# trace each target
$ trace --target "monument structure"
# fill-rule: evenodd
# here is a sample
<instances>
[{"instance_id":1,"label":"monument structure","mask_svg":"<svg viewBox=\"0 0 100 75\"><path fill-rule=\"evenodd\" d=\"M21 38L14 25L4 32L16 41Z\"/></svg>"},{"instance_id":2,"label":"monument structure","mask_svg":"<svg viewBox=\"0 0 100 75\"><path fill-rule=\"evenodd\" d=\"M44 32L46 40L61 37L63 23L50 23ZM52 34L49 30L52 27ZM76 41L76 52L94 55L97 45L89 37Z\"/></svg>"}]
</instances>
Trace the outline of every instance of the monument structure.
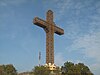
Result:
<instances>
[{"instance_id":1,"label":"monument structure","mask_svg":"<svg viewBox=\"0 0 100 75\"><path fill-rule=\"evenodd\" d=\"M46 21L37 17L34 18L33 23L38 26L43 28L46 33L46 65L51 69L49 70L53 70L54 67L55 69L54 60L54 33L59 34L57 35L61 35L64 34L64 30L59 27L57 27L57 26L53 21L53 12L50 10L48 10L46 16Z\"/></svg>"}]
</instances>

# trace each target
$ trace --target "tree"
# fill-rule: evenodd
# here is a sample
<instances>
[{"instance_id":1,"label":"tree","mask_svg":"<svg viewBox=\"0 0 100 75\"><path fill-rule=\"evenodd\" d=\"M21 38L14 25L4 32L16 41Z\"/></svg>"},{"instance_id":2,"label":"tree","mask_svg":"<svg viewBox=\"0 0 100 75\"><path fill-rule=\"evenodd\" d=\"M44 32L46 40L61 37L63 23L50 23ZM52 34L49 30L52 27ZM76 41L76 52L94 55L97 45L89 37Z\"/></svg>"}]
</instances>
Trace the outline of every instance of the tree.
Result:
<instances>
[{"instance_id":1,"label":"tree","mask_svg":"<svg viewBox=\"0 0 100 75\"><path fill-rule=\"evenodd\" d=\"M11 64L8 65L7 64L5 70L6 68L6 71L7 75L17 75L15 67Z\"/></svg>"},{"instance_id":2,"label":"tree","mask_svg":"<svg viewBox=\"0 0 100 75\"><path fill-rule=\"evenodd\" d=\"M5 65L0 65L0 75L4 75L5 73Z\"/></svg>"},{"instance_id":3,"label":"tree","mask_svg":"<svg viewBox=\"0 0 100 75\"><path fill-rule=\"evenodd\" d=\"M35 66L33 70L34 75L61 75L60 71L61 73L61 70L57 65L55 70L49 70L51 69L47 66Z\"/></svg>"},{"instance_id":4,"label":"tree","mask_svg":"<svg viewBox=\"0 0 100 75\"><path fill-rule=\"evenodd\" d=\"M11 64L7 65L0 65L0 75L17 75L17 73L15 67Z\"/></svg>"},{"instance_id":5,"label":"tree","mask_svg":"<svg viewBox=\"0 0 100 75\"><path fill-rule=\"evenodd\" d=\"M50 71L47 67L43 66L35 66L34 71L33 69L34 75L49 75Z\"/></svg>"},{"instance_id":6,"label":"tree","mask_svg":"<svg viewBox=\"0 0 100 75\"><path fill-rule=\"evenodd\" d=\"M65 61L64 66L62 66L61 70L63 75L93 75L93 74L87 66L86 66L82 63L75 64L71 62L66 62Z\"/></svg>"}]
</instances>

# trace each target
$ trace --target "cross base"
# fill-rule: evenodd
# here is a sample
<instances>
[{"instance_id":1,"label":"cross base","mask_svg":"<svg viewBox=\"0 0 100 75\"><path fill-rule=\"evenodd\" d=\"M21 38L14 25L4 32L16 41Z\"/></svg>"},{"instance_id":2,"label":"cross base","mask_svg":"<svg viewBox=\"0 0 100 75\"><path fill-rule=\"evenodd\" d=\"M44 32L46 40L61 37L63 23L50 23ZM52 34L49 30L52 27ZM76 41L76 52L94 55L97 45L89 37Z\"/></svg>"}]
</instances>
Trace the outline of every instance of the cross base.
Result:
<instances>
[{"instance_id":1,"label":"cross base","mask_svg":"<svg viewBox=\"0 0 100 75\"><path fill-rule=\"evenodd\" d=\"M46 67L47 67L52 71L56 70L57 68L58 67L54 64L49 63L44 65Z\"/></svg>"}]
</instances>

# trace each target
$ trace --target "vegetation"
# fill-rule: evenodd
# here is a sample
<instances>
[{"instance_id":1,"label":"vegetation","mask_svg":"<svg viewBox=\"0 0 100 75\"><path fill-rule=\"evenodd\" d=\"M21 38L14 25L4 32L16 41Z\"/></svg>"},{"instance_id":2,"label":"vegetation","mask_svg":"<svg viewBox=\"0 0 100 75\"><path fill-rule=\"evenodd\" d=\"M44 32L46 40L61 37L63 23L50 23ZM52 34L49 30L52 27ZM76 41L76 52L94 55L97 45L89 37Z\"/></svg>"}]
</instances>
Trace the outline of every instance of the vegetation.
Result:
<instances>
[{"instance_id":1,"label":"vegetation","mask_svg":"<svg viewBox=\"0 0 100 75\"><path fill-rule=\"evenodd\" d=\"M55 74L53 75L93 75L93 74L87 66L82 63L75 64L71 62L66 62L65 61L64 66L60 67L62 68L60 70L58 66L57 70L53 71ZM50 70L46 67L42 66L35 66L34 70L32 71L34 71L34 75L51 75L51 74Z\"/></svg>"},{"instance_id":2,"label":"vegetation","mask_svg":"<svg viewBox=\"0 0 100 75\"><path fill-rule=\"evenodd\" d=\"M0 75L17 75L17 73L15 67L11 64L7 65L0 65Z\"/></svg>"},{"instance_id":3,"label":"vegetation","mask_svg":"<svg viewBox=\"0 0 100 75\"><path fill-rule=\"evenodd\" d=\"M33 68L34 75L49 75L50 72L48 68L44 66L35 66L34 70Z\"/></svg>"},{"instance_id":4,"label":"vegetation","mask_svg":"<svg viewBox=\"0 0 100 75\"><path fill-rule=\"evenodd\" d=\"M71 62L65 62L63 66L62 65L61 70L58 66L57 69L52 72L53 71L50 71L48 67L42 66L35 66L32 72L26 72L18 74L20 75L28 75L26 74L33 75L93 75L93 74L87 66L82 63L75 64ZM15 68L12 64L8 64L10 65L0 65L0 75L17 75L17 72Z\"/></svg>"},{"instance_id":5,"label":"vegetation","mask_svg":"<svg viewBox=\"0 0 100 75\"><path fill-rule=\"evenodd\" d=\"M50 70L48 67L42 66L35 66L35 68L33 70L34 75L59 75L60 71L60 68L58 67L55 69L57 70L51 71Z\"/></svg>"},{"instance_id":6,"label":"vegetation","mask_svg":"<svg viewBox=\"0 0 100 75\"><path fill-rule=\"evenodd\" d=\"M86 66L82 63L75 64L71 62L66 62L65 62L63 67L62 65L61 72L62 70L62 75L93 75L93 74L87 66Z\"/></svg>"}]
</instances>

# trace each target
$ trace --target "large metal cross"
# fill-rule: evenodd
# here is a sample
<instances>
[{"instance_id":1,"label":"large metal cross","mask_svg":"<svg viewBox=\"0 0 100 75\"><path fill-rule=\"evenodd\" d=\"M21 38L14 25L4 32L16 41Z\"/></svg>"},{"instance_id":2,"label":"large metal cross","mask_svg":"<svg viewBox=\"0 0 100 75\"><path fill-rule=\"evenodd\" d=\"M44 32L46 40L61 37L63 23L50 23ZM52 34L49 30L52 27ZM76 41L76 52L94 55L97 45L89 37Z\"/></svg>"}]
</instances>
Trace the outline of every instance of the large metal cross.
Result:
<instances>
[{"instance_id":1,"label":"large metal cross","mask_svg":"<svg viewBox=\"0 0 100 75\"><path fill-rule=\"evenodd\" d=\"M64 30L56 26L54 22L53 21L53 12L50 10L48 10L46 16L46 21L41 19L37 17L34 18L33 23L38 26L43 28L45 30L46 34L46 64L50 64L48 63L54 64L54 33L59 34L57 35L61 35L64 34Z\"/></svg>"}]
</instances>

